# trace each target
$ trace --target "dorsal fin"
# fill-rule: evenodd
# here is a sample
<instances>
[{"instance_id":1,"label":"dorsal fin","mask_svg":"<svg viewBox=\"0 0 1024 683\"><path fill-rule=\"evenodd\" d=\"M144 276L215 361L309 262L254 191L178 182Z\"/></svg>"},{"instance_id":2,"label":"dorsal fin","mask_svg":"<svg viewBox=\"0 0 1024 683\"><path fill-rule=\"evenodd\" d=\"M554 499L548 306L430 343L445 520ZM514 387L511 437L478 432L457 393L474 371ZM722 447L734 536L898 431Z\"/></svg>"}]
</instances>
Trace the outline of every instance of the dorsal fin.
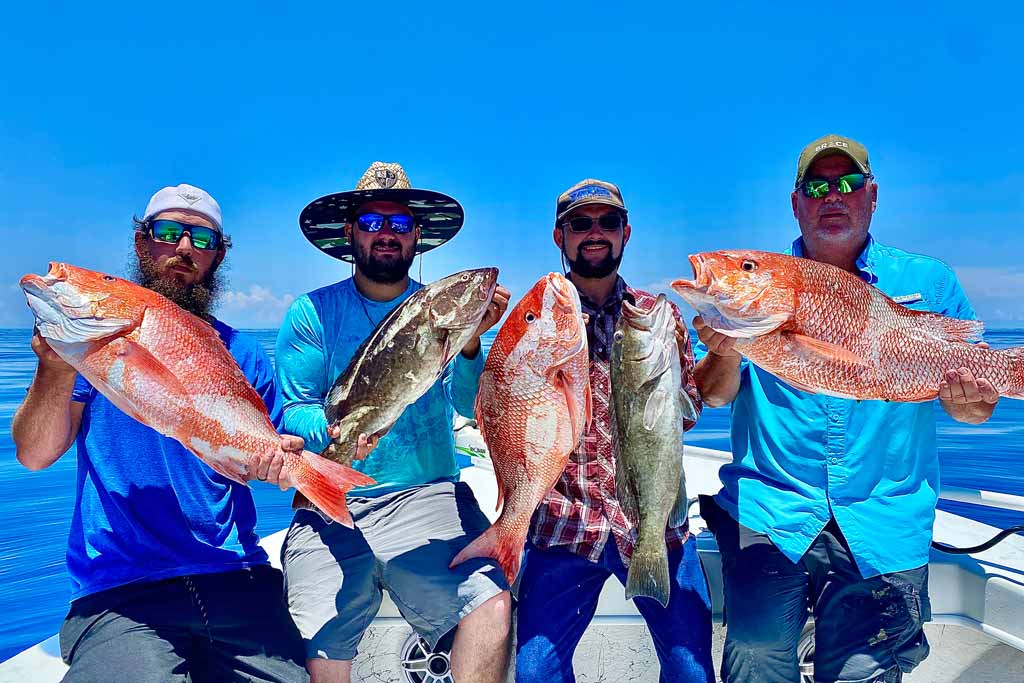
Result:
<instances>
[{"instance_id":1,"label":"dorsal fin","mask_svg":"<svg viewBox=\"0 0 1024 683\"><path fill-rule=\"evenodd\" d=\"M908 316L910 325L915 329L922 330L937 338L951 342L961 342L966 343L980 341L984 332L984 323L977 320L963 320L925 311L917 311L900 306Z\"/></svg>"}]
</instances>

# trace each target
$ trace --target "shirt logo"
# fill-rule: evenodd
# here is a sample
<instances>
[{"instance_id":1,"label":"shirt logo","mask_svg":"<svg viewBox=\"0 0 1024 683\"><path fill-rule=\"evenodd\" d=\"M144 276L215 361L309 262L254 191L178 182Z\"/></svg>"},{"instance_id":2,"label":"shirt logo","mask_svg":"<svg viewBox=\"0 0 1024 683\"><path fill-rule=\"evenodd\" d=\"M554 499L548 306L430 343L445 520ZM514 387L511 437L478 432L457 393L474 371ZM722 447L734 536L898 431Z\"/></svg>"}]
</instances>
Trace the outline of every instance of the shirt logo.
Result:
<instances>
[{"instance_id":1,"label":"shirt logo","mask_svg":"<svg viewBox=\"0 0 1024 683\"><path fill-rule=\"evenodd\" d=\"M923 300L923 296L920 292L898 296L893 297L893 301L896 303L905 305L905 304L918 302Z\"/></svg>"},{"instance_id":2,"label":"shirt logo","mask_svg":"<svg viewBox=\"0 0 1024 683\"><path fill-rule=\"evenodd\" d=\"M570 202L575 202L588 197L613 197L610 191L602 187L595 185L588 185L569 193Z\"/></svg>"}]
</instances>

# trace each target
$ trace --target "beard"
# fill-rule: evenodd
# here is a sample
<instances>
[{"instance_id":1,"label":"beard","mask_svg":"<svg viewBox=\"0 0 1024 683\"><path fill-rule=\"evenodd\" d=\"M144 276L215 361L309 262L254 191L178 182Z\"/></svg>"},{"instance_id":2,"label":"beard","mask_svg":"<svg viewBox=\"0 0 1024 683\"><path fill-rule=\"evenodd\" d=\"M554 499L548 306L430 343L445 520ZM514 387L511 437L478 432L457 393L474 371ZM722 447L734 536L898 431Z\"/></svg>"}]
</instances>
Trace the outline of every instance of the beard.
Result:
<instances>
[{"instance_id":1,"label":"beard","mask_svg":"<svg viewBox=\"0 0 1024 683\"><path fill-rule=\"evenodd\" d=\"M156 260L149 254L140 257L136 254L129 264L129 277L132 281L165 297L183 309L201 318L207 318L215 306L225 282L221 267L214 267L201 282L193 284L183 284L173 277L164 273L157 264ZM181 262L191 266L190 260L175 256L165 262L165 269Z\"/></svg>"},{"instance_id":2,"label":"beard","mask_svg":"<svg viewBox=\"0 0 1024 683\"><path fill-rule=\"evenodd\" d=\"M619 256L614 256L612 243L602 240L583 242L578 247L576 260L571 259L563 246L563 253L569 265L571 272L581 277L597 279L607 277L616 271L622 259L623 251L620 251ZM607 251L602 259L595 263L587 260L583 255L583 247L588 246L595 246L597 245L607 246Z\"/></svg>"},{"instance_id":3,"label":"beard","mask_svg":"<svg viewBox=\"0 0 1024 683\"><path fill-rule=\"evenodd\" d=\"M388 242L382 240L366 246L353 242L353 258L358 269L370 280L382 284L394 284L399 282L407 276L415 258L415 249L411 249L408 255L402 253L402 246L398 241ZM396 245L399 249L399 255L383 257L373 254L373 244L390 245Z\"/></svg>"}]
</instances>

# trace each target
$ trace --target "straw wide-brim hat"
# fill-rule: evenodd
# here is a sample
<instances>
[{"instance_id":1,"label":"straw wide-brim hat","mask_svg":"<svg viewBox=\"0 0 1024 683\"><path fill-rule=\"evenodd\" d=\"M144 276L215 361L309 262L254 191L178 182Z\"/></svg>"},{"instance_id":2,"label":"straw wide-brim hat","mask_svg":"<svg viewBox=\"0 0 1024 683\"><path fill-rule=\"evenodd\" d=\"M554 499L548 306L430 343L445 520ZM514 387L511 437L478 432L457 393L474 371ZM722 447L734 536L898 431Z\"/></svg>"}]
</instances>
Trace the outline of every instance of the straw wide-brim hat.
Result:
<instances>
[{"instance_id":1,"label":"straw wide-brim hat","mask_svg":"<svg viewBox=\"0 0 1024 683\"><path fill-rule=\"evenodd\" d=\"M304 235L314 246L332 257L349 262L353 261L352 246L345 236L344 226L353 220L355 211L363 204L373 201L389 201L403 204L411 210L421 230L421 237L416 248L416 254L429 251L447 242L461 229L464 221L464 210L458 202L448 195L428 190L412 188L404 170L399 164L375 161L362 176L354 190L329 194L313 201L301 211L299 225Z\"/></svg>"}]
</instances>

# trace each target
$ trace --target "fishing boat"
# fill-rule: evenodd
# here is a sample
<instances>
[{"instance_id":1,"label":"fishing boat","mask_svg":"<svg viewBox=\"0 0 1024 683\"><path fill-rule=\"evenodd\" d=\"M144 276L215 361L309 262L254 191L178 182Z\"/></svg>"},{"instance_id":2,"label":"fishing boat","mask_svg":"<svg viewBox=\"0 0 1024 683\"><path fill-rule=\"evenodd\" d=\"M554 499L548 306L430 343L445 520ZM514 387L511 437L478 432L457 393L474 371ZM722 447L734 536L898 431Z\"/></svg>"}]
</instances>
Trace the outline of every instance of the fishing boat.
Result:
<instances>
[{"instance_id":1,"label":"fishing boat","mask_svg":"<svg viewBox=\"0 0 1024 683\"><path fill-rule=\"evenodd\" d=\"M1024 537L1011 535L992 547L969 554L950 554L934 548L931 554L929 590L934 618L925 628L932 648L930 657L904 680L908 683L1001 683L1024 680ZM618 582L610 579L603 590L595 618L576 651L575 668L579 681L652 683L658 680L659 664L644 622ZM353 666L353 683L452 683L446 641L432 650L412 632L386 594L379 613L364 638ZM462 479L471 485L485 513L494 520L497 491L493 471L482 439L471 420L456 419L456 445L463 454ZM0 683L57 683L65 672L56 635L0 664ZM713 536L707 532L694 504L691 508L691 529L698 533L698 548L711 588L715 626L713 646L717 671L723 645L721 564ZM686 445L684 461L689 495L712 494L720 488L718 469L732 459L728 452ZM958 547L973 547L997 535L1000 530L957 515L938 510L933 536L937 542ZM941 498L1024 512L1024 497L970 489L942 489ZM798 644L802 680L793 683L813 683L814 625L810 620ZM276 565L286 529L264 538L263 545Z\"/></svg>"}]
</instances>

